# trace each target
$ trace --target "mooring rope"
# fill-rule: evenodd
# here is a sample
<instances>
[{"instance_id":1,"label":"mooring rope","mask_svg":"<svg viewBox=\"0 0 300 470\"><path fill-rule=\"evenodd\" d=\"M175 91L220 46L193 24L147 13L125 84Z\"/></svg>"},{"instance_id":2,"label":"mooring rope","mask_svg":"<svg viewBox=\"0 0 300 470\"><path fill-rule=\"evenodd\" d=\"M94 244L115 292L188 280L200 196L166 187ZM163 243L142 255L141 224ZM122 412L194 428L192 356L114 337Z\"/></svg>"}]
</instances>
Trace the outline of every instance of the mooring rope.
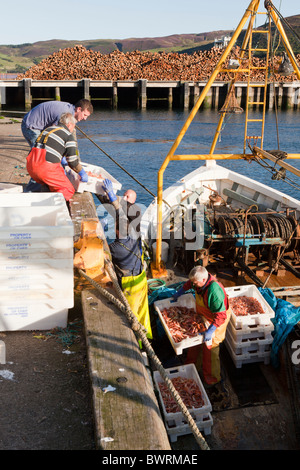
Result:
<instances>
[{"instance_id":1,"label":"mooring rope","mask_svg":"<svg viewBox=\"0 0 300 470\"><path fill-rule=\"evenodd\" d=\"M125 296L118 282L114 271L109 260L105 260L105 267L121 300L119 300L113 295L88 276L83 270L79 269L79 273L87 280L104 296L113 303L124 313L125 313L131 325L132 329L137 335L142 342L149 356L153 361L162 378L165 382L170 392L180 408L190 427L201 450L211 450L203 437L190 413L181 398L154 351L146 335L144 327L139 322L133 313Z\"/></svg>"}]
</instances>

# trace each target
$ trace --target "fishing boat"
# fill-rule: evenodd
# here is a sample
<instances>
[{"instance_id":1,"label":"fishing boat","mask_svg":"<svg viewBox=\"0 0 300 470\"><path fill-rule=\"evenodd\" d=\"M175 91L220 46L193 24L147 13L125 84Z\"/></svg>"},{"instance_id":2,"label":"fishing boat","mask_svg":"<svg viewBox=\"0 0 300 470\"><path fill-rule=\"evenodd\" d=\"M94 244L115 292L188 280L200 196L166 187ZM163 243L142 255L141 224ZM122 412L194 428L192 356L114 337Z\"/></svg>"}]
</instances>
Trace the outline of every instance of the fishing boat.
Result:
<instances>
[{"instance_id":1,"label":"fishing boat","mask_svg":"<svg viewBox=\"0 0 300 470\"><path fill-rule=\"evenodd\" d=\"M162 292L162 300L167 297L163 291L185 281L191 268L196 265L203 265L222 282L226 289L254 289L258 292L270 291L273 298L283 300L297 309L300 304L299 266L300 230L300 201L268 185L268 169L274 179L285 178L287 173L299 179L300 171L288 163L288 159L300 159L300 154L289 154L280 149L264 150L265 123L267 116L267 90L272 82L272 34L274 25L283 42L290 71L300 80L299 68L283 26L284 18L270 1L252 0L249 5L221 58L178 135L158 172L157 195L142 216L141 229L145 252L148 257L149 276L158 281L158 292ZM229 348L222 344L221 360L231 397L226 413L216 415L215 444L228 432L225 440L234 440L235 444L230 443L227 448L298 448L297 439L299 428L299 363L292 354L299 334L299 317L296 315L287 335L278 350L280 366L274 367L264 360L246 361L239 364L228 354ZM225 101L211 146L209 154L186 155L176 154L177 150L218 74L228 72L231 78L228 88L228 95ZM226 116L231 113L244 111L245 126L241 141L242 153L216 153L216 147ZM170 161L199 160L199 167L165 190L163 186L163 175ZM265 184L226 168L226 162L232 159L261 165L266 173ZM170 347L169 356L163 348L161 338L154 347L166 365L170 364L179 366L184 363L184 355L176 354ZM235 97L235 85L240 73L247 74L247 92L244 110L240 108ZM255 61L255 54L263 55L265 65L259 67L264 73L263 95L257 96L258 83L253 80L253 73L257 68ZM284 419L291 424L282 441L278 436L280 424ZM246 26L242 46L232 60L235 43ZM262 441L258 446L253 437L253 425L257 422ZM265 27L253 27L258 16L266 15ZM265 39L258 45L255 38L259 35ZM260 3L264 3L264 12L259 11ZM167 331L161 315L159 320ZM243 444L243 439L248 440L247 444ZM170 338L166 338L165 347Z\"/></svg>"}]
</instances>

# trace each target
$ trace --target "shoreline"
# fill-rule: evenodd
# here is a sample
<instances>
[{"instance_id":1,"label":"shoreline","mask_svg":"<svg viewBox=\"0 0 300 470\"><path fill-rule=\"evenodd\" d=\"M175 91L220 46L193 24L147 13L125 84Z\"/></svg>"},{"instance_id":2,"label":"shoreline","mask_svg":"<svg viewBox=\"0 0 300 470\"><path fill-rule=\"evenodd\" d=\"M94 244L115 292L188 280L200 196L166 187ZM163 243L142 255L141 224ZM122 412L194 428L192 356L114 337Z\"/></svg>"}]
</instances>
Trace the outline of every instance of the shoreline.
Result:
<instances>
[{"instance_id":1,"label":"shoreline","mask_svg":"<svg viewBox=\"0 0 300 470\"><path fill-rule=\"evenodd\" d=\"M29 175L26 169L26 158L30 150L29 146L22 134L21 127L21 120L5 118L0 118L0 159L1 163L0 178L1 183L19 184L24 185L28 183L29 179Z\"/></svg>"}]
</instances>

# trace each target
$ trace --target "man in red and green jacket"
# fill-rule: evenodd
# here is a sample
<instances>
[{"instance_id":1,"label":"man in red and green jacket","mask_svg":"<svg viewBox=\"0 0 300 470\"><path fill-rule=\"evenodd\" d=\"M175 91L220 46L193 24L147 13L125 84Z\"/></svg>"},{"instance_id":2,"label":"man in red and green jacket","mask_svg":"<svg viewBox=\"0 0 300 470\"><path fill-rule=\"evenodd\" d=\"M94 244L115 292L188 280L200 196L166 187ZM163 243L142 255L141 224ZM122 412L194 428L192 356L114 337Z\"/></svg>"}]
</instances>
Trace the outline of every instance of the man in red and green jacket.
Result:
<instances>
[{"instance_id":1,"label":"man in red and green jacket","mask_svg":"<svg viewBox=\"0 0 300 470\"><path fill-rule=\"evenodd\" d=\"M202 266L196 266L189 272L189 279L177 292L174 296L174 300L192 288L195 290L196 306L196 310L210 326L203 332L204 340L203 346L195 346L189 349L186 362L198 362L202 352L202 367L204 379L208 385L212 385L221 381L221 375L219 353L219 345L225 338L226 328L229 321L231 312L227 295L222 284ZM207 344L211 339L211 345Z\"/></svg>"}]
</instances>

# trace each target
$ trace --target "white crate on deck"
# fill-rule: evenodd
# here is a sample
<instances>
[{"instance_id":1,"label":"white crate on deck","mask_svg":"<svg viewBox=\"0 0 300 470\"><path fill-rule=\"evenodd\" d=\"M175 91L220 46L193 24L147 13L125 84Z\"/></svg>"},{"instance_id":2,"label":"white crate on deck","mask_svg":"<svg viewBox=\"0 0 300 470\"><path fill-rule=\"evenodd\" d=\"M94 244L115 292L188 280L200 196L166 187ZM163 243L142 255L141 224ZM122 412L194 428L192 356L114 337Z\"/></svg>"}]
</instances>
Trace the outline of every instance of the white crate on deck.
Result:
<instances>
[{"instance_id":1,"label":"white crate on deck","mask_svg":"<svg viewBox=\"0 0 300 470\"><path fill-rule=\"evenodd\" d=\"M235 328L234 323L230 320L225 331L229 331L231 336L236 343L249 339L253 340L258 339L269 339L273 338L272 333L274 329L274 325L272 322L268 325L243 325L242 328Z\"/></svg>"},{"instance_id":2,"label":"white crate on deck","mask_svg":"<svg viewBox=\"0 0 300 470\"><path fill-rule=\"evenodd\" d=\"M204 430L205 434L210 434L213 421L210 412L212 411L212 407L198 373L194 364L187 364L187 365L164 369L169 379L180 377L187 379L193 379L200 390L204 403L203 407L188 409L191 415L195 421L197 426L200 431ZM160 390L159 383L164 383L163 379L158 371L154 371L153 377L156 389L157 389L162 409L167 431L171 441L177 440L177 436L188 434L192 432L182 412L180 411L173 413L167 412Z\"/></svg>"},{"instance_id":3,"label":"white crate on deck","mask_svg":"<svg viewBox=\"0 0 300 470\"><path fill-rule=\"evenodd\" d=\"M271 352L270 351L260 352L262 351L254 352L246 352L242 354L236 354L232 345L225 337L225 344L236 367L236 368L240 368L245 364L263 362L267 366L270 362L270 356Z\"/></svg>"},{"instance_id":4,"label":"white crate on deck","mask_svg":"<svg viewBox=\"0 0 300 470\"><path fill-rule=\"evenodd\" d=\"M232 311L231 317L231 321L235 328L243 328L243 326L258 325L271 325L271 319L275 317L275 313L266 301L259 291L255 285L245 285L243 286L229 287L225 289L229 299L242 296L252 297L259 301L264 311L264 314L258 313L254 314L250 315L250 314L242 316L236 316Z\"/></svg>"},{"instance_id":5,"label":"white crate on deck","mask_svg":"<svg viewBox=\"0 0 300 470\"><path fill-rule=\"evenodd\" d=\"M0 183L0 194L9 193L22 193L23 191L23 186L9 183Z\"/></svg>"},{"instance_id":6,"label":"white crate on deck","mask_svg":"<svg viewBox=\"0 0 300 470\"><path fill-rule=\"evenodd\" d=\"M122 188L122 184L118 181L104 169L101 167L81 162L81 165L88 175L88 182L86 183L82 182L79 175L68 166L65 168L65 172L68 178L74 187L76 192L81 193L85 191L97 194L104 195L105 193L102 188L104 179L108 179L111 180L113 187L115 193Z\"/></svg>"},{"instance_id":7,"label":"white crate on deck","mask_svg":"<svg viewBox=\"0 0 300 470\"><path fill-rule=\"evenodd\" d=\"M171 333L164 319L162 312L166 307L168 309L177 306L191 308L196 312L196 302L195 297L191 294L184 294L175 302L171 302L172 299L166 299L154 302L154 306L159 316L161 322L167 335L176 354L178 355L182 354L183 350L203 343L203 335L197 335L197 336L184 339L180 342L176 343L173 338ZM211 345L211 341L206 343Z\"/></svg>"},{"instance_id":8,"label":"white crate on deck","mask_svg":"<svg viewBox=\"0 0 300 470\"><path fill-rule=\"evenodd\" d=\"M29 240L51 238L73 237L74 231L73 223L65 206L32 206L30 207L0 207L0 240L12 241L13 240Z\"/></svg>"},{"instance_id":9,"label":"white crate on deck","mask_svg":"<svg viewBox=\"0 0 300 470\"><path fill-rule=\"evenodd\" d=\"M178 438L178 437L190 434L192 433L192 431L188 423L183 423L177 426L168 426L166 423L166 430L170 440L170 442L176 442ZM211 413L207 413L209 414L204 419L200 421L196 421L195 423L200 432L204 432L205 435L209 435L211 434L211 430L213 423L213 419Z\"/></svg>"},{"instance_id":10,"label":"white crate on deck","mask_svg":"<svg viewBox=\"0 0 300 470\"><path fill-rule=\"evenodd\" d=\"M188 409L195 421L201 421L206 418L211 411L212 411L212 407L208 397L198 373L194 364L187 364L183 366L179 366L167 369L165 371L169 379L173 380L172 379L180 377L186 379L193 379L197 385L201 393L204 403L203 407ZM165 382L158 371L154 371L154 380L159 396L163 411L164 418L166 422L169 426L180 425L184 423L185 419L181 411L173 413L167 412L161 393L159 384Z\"/></svg>"},{"instance_id":11,"label":"white crate on deck","mask_svg":"<svg viewBox=\"0 0 300 470\"><path fill-rule=\"evenodd\" d=\"M15 303L8 305L1 303L0 306L0 331L41 330L50 330L57 327L66 328L68 320L68 309L65 301L54 301L49 303L43 302Z\"/></svg>"},{"instance_id":12,"label":"white crate on deck","mask_svg":"<svg viewBox=\"0 0 300 470\"><path fill-rule=\"evenodd\" d=\"M239 340L235 341L231 334L231 330L227 328L225 341L230 344L235 355L243 355L247 353L259 353L270 352L273 339L271 335L266 338L240 338Z\"/></svg>"}]
</instances>

